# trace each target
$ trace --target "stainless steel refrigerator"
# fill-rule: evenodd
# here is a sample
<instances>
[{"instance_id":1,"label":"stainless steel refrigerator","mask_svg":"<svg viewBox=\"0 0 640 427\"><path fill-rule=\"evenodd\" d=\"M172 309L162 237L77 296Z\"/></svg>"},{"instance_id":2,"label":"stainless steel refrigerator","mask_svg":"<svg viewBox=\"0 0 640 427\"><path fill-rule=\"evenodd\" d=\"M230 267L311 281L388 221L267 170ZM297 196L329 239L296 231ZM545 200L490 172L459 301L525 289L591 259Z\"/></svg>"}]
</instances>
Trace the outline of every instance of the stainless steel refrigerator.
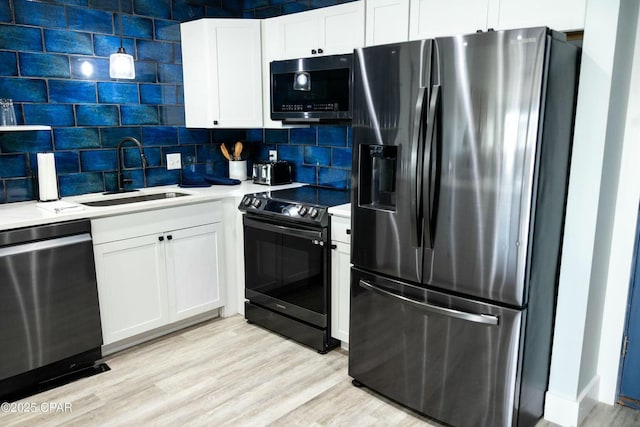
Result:
<instances>
[{"instance_id":1,"label":"stainless steel refrigerator","mask_svg":"<svg viewBox=\"0 0 640 427\"><path fill-rule=\"evenodd\" d=\"M352 252L349 371L356 385L362 385L422 413L455 426L492 426L533 425L542 414L548 377L564 217L580 54L579 49L545 27L484 33L363 48L354 50L353 127Z\"/></svg>"}]
</instances>

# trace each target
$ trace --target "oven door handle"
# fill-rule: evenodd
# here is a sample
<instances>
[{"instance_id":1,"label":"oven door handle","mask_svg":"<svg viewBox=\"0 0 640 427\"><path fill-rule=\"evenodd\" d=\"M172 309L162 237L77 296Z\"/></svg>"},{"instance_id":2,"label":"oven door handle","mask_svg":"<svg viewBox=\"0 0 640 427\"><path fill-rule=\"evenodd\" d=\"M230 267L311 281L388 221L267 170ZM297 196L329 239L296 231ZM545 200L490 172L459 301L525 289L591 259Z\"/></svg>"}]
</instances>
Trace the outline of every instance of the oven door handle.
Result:
<instances>
[{"instance_id":1,"label":"oven door handle","mask_svg":"<svg viewBox=\"0 0 640 427\"><path fill-rule=\"evenodd\" d=\"M294 228L255 220L245 217L244 222L245 226L272 232L310 240L315 240L320 242L324 241L323 233L320 231L315 231L298 228Z\"/></svg>"}]
</instances>

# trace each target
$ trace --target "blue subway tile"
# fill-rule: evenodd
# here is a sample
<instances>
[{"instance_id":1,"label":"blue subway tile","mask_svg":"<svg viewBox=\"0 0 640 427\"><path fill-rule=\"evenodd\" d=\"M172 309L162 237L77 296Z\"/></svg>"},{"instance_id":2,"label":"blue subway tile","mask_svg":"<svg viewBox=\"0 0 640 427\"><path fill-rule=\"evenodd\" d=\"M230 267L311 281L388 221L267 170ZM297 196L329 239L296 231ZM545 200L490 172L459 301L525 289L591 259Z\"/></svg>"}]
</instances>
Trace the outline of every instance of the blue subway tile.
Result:
<instances>
[{"instance_id":1,"label":"blue subway tile","mask_svg":"<svg viewBox=\"0 0 640 427\"><path fill-rule=\"evenodd\" d=\"M18 154L8 154L0 155L0 178L26 177L28 176L27 165L27 159L24 153Z\"/></svg>"},{"instance_id":2,"label":"blue subway tile","mask_svg":"<svg viewBox=\"0 0 640 427\"><path fill-rule=\"evenodd\" d=\"M161 104L178 104L178 91L178 87L173 85L161 85L162 100Z\"/></svg>"},{"instance_id":3,"label":"blue subway tile","mask_svg":"<svg viewBox=\"0 0 640 427\"><path fill-rule=\"evenodd\" d=\"M184 104L184 96L183 85L176 85L176 94L177 98L176 103L179 104Z\"/></svg>"},{"instance_id":4,"label":"blue subway tile","mask_svg":"<svg viewBox=\"0 0 640 427\"><path fill-rule=\"evenodd\" d=\"M67 80L49 80L49 86L50 102L55 103L96 103L96 90L95 83L90 82Z\"/></svg>"},{"instance_id":5,"label":"blue subway tile","mask_svg":"<svg viewBox=\"0 0 640 427\"><path fill-rule=\"evenodd\" d=\"M51 151L53 148L51 135L51 131L31 131L27 132L0 132L0 152L5 153L17 153L32 152Z\"/></svg>"},{"instance_id":6,"label":"blue subway tile","mask_svg":"<svg viewBox=\"0 0 640 427\"><path fill-rule=\"evenodd\" d=\"M347 145L348 147L352 147L353 145L353 135L352 126L348 126L347 129Z\"/></svg>"},{"instance_id":7,"label":"blue subway tile","mask_svg":"<svg viewBox=\"0 0 640 427\"><path fill-rule=\"evenodd\" d=\"M100 134L101 144L103 148L112 147L116 147L121 140L126 137L132 137L141 140L141 129L138 127L110 127L108 128L100 128Z\"/></svg>"},{"instance_id":8,"label":"blue subway tile","mask_svg":"<svg viewBox=\"0 0 640 427\"><path fill-rule=\"evenodd\" d=\"M143 104L163 104L162 93L162 86L157 84L140 84L140 102Z\"/></svg>"},{"instance_id":9,"label":"blue subway tile","mask_svg":"<svg viewBox=\"0 0 640 427\"><path fill-rule=\"evenodd\" d=\"M47 51L54 52L76 54L84 54L89 55L93 54L93 47L90 33L64 30L58 30L44 29L44 38Z\"/></svg>"},{"instance_id":10,"label":"blue subway tile","mask_svg":"<svg viewBox=\"0 0 640 427\"><path fill-rule=\"evenodd\" d=\"M31 53L19 52L20 73L22 76L53 77L70 78L70 68L68 56L64 55L49 54Z\"/></svg>"},{"instance_id":11,"label":"blue subway tile","mask_svg":"<svg viewBox=\"0 0 640 427\"><path fill-rule=\"evenodd\" d=\"M187 144L208 144L210 141L210 133L208 130L196 129L192 129L181 127L178 130L178 139L180 145Z\"/></svg>"},{"instance_id":12,"label":"blue subway tile","mask_svg":"<svg viewBox=\"0 0 640 427\"><path fill-rule=\"evenodd\" d=\"M263 129L250 129L246 130L246 141L249 142L257 142L262 143L263 141Z\"/></svg>"},{"instance_id":13,"label":"blue subway tile","mask_svg":"<svg viewBox=\"0 0 640 427\"><path fill-rule=\"evenodd\" d=\"M153 21L150 19L133 16L122 16L122 32L124 36L139 38L152 39L153 37Z\"/></svg>"},{"instance_id":14,"label":"blue subway tile","mask_svg":"<svg viewBox=\"0 0 640 427\"><path fill-rule=\"evenodd\" d=\"M12 52L0 52L0 76L17 76L18 74L16 55L16 53Z\"/></svg>"},{"instance_id":15,"label":"blue subway tile","mask_svg":"<svg viewBox=\"0 0 640 427\"><path fill-rule=\"evenodd\" d=\"M100 148L100 140L97 128L86 128L70 127L68 128L57 128L53 129L54 139L54 145L56 150L62 150L86 148Z\"/></svg>"},{"instance_id":16,"label":"blue subway tile","mask_svg":"<svg viewBox=\"0 0 640 427\"><path fill-rule=\"evenodd\" d=\"M8 0L2 0L4 1L0 1L0 22L11 22L12 18L10 6ZM0 185L0 194L2 193L2 189Z\"/></svg>"},{"instance_id":17,"label":"blue subway tile","mask_svg":"<svg viewBox=\"0 0 640 427\"><path fill-rule=\"evenodd\" d=\"M249 9L253 9L267 7L269 4L268 0L244 0L243 7L245 10Z\"/></svg>"},{"instance_id":18,"label":"blue subway tile","mask_svg":"<svg viewBox=\"0 0 640 427\"><path fill-rule=\"evenodd\" d=\"M160 40L174 41L178 42L181 40L180 33L180 27L178 22L174 21L168 21L157 19L155 21L155 39Z\"/></svg>"},{"instance_id":19,"label":"blue subway tile","mask_svg":"<svg viewBox=\"0 0 640 427\"><path fill-rule=\"evenodd\" d=\"M135 65L136 76L135 81L139 82L152 83L156 83L158 80L157 62L137 61L136 60Z\"/></svg>"},{"instance_id":20,"label":"blue subway tile","mask_svg":"<svg viewBox=\"0 0 640 427\"><path fill-rule=\"evenodd\" d=\"M289 161L298 164L303 164L303 146L289 145L280 145L277 147L278 155L278 160L284 160Z\"/></svg>"},{"instance_id":21,"label":"blue subway tile","mask_svg":"<svg viewBox=\"0 0 640 427\"><path fill-rule=\"evenodd\" d=\"M290 144L307 144L316 145L316 133L317 127L313 126L308 128L294 128L290 129Z\"/></svg>"},{"instance_id":22,"label":"blue subway tile","mask_svg":"<svg viewBox=\"0 0 640 427\"><path fill-rule=\"evenodd\" d=\"M129 83L101 82L97 82L98 90L98 99L100 103L125 104L135 104L139 103L138 85Z\"/></svg>"},{"instance_id":23,"label":"blue subway tile","mask_svg":"<svg viewBox=\"0 0 640 427\"><path fill-rule=\"evenodd\" d=\"M81 171L86 172L111 171L117 169L116 154L116 150L111 149L107 150L89 150L80 152L80 161Z\"/></svg>"},{"instance_id":24,"label":"blue subway tile","mask_svg":"<svg viewBox=\"0 0 640 427\"><path fill-rule=\"evenodd\" d=\"M123 146L122 151L123 156L122 159L125 168L142 168L142 162L139 150L132 147L133 144L129 143L129 145ZM152 150L144 150L145 157L147 156L147 152Z\"/></svg>"},{"instance_id":25,"label":"blue subway tile","mask_svg":"<svg viewBox=\"0 0 640 427\"><path fill-rule=\"evenodd\" d=\"M212 141L215 143L219 143L223 142L228 143L233 143L239 140L244 142L246 135L246 131L239 129L216 129L212 131Z\"/></svg>"},{"instance_id":26,"label":"blue subway tile","mask_svg":"<svg viewBox=\"0 0 640 427\"><path fill-rule=\"evenodd\" d=\"M329 166L331 162L331 149L326 147L304 146L304 154L303 161L304 159L304 164L320 166Z\"/></svg>"},{"instance_id":27,"label":"blue subway tile","mask_svg":"<svg viewBox=\"0 0 640 427\"><path fill-rule=\"evenodd\" d=\"M148 167L154 167L162 165L162 151L160 147L144 147L144 153L148 163ZM138 163L140 163L139 156L136 149L134 154L138 156Z\"/></svg>"},{"instance_id":28,"label":"blue subway tile","mask_svg":"<svg viewBox=\"0 0 640 427\"><path fill-rule=\"evenodd\" d=\"M36 28L13 25L0 25L0 50L23 51L32 51L43 52L43 44L41 30L40 28Z\"/></svg>"},{"instance_id":29,"label":"blue subway tile","mask_svg":"<svg viewBox=\"0 0 640 427\"><path fill-rule=\"evenodd\" d=\"M223 17L242 17L242 13L216 6L215 7L205 6L205 16L210 17L214 17L218 18Z\"/></svg>"},{"instance_id":30,"label":"blue subway tile","mask_svg":"<svg viewBox=\"0 0 640 427\"><path fill-rule=\"evenodd\" d=\"M332 148L332 155L331 166L343 168L351 168L352 162L352 148Z\"/></svg>"},{"instance_id":31,"label":"blue subway tile","mask_svg":"<svg viewBox=\"0 0 640 427\"><path fill-rule=\"evenodd\" d=\"M64 6L50 4L25 0L14 0L14 7L16 24L21 24L51 28L66 28L65 10Z\"/></svg>"},{"instance_id":32,"label":"blue subway tile","mask_svg":"<svg viewBox=\"0 0 640 427\"><path fill-rule=\"evenodd\" d=\"M77 126L116 126L119 124L118 115L118 107L113 105L77 105L76 110Z\"/></svg>"},{"instance_id":33,"label":"blue subway tile","mask_svg":"<svg viewBox=\"0 0 640 427\"><path fill-rule=\"evenodd\" d=\"M171 0L133 0L134 10L135 14L160 18L171 19Z\"/></svg>"},{"instance_id":34,"label":"blue subway tile","mask_svg":"<svg viewBox=\"0 0 640 427\"><path fill-rule=\"evenodd\" d=\"M77 151L58 151L54 153L56 169L57 174L62 174L75 173L79 172L79 155Z\"/></svg>"},{"instance_id":35,"label":"blue subway tile","mask_svg":"<svg viewBox=\"0 0 640 427\"><path fill-rule=\"evenodd\" d=\"M157 107L144 105L123 105L121 108L121 120L123 125L155 125L159 124Z\"/></svg>"},{"instance_id":36,"label":"blue subway tile","mask_svg":"<svg viewBox=\"0 0 640 427\"><path fill-rule=\"evenodd\" d=\"M145 146L178 145L178 135L177 128L173 127L144 127L142 130L142 144Z\"/></svg>"},{"instance_id":37,"label":"blue subway tile","mask_svg":"<svg viewBox=\"0 0 640 427\"><path fill-rule=\"evenodd\" d=\"M220 144L204 144L202 145L196 145L196 154L198 161L203 162L211 161L214 162L228 162L223 156L220 150Z\"/></svg>"},{"instance_id":38,"label":"blue subway tile","mask_svg":"<svg viewBox=\"0 0 640 427\"><path fill-rule=\"evenodd\" d=\"M197 6L187 0L173 0L172 11L172 15L174 20L181 22L192 20L197 18L201 18L205 16L205 8L202 6Z\"/></svg>"},{"instance_id":39,"label":"blue subway tile","mask_svg":"<svg viewBox=\"0 0 640 427\"><path fill-rule=\"evenodd\" d=\"M170 64L158 63L158 82L163 83L183 83L182 66L178 64Z\"/></svg>"},{"instance_id":40,"label":"blue subway tile","mask_svg":"<svg viewBox=\"0 0 640 427\"><path fill-rule=\"evenodd\" d=\"M14 202L32 200L34 199L33 179L29 178L24 179L13 179L5 180L6 198L6 202Z\"/></svg>"},{"instance_id":41,"label":"blue subway tile","mask_svg":"<svg viewBox=\"0 0 640 427\"><path fill-rule=\"evenodd\" d=\"M252 154L252 159L255 161L267 161L269 158L269 150L277 150L277 145L271 145L260 143L255 143L251 144L252 148L251 150Z\"/></svg>"},{"instance_id":42,"label":"blue subway tile","mask_svg":"<svg viewBox=\"0 0 640 427\"><path fill-rule=\"evenodd\" d=\"M180 177L180 170L168 170L163 167L156 168L147 168L147 182L148 186L155 186L176 184L179 183Z\"/></svg>"},{"instance_id":43,"label":"blue subway tile","mask_svg":"<svg viewBox=\"0 0 640 427\"><path fill-rule=\"evenodd\" d=\"M265 129L265 142L271 144L280 144L289 142L289 133L287 129Z\"/></svg>"},{"instance_id":44,"label":"blue subway tile","mask_svg":"<svg viewBox=\"0 0 640 427\"><path fill-rule=\"evenodd\" d=\"M87 7L88 5L88 0L57 0L57 3L74 6L82 6Z\"/></svg>"},{"instance_id":45,"label":"blue subway tile","mask_svg":"<svg viewBox=\"0 0 640 427\"><path fill-rule=\"evenodd\" d=\"M185 112L183 106L168 106L170 105L162 106L162 104L159 108L159 114L160 124L164 125L179 126L185 126Z\"/></svg>"},{"instance_id":46,"label":"blue subway tile","mask_svg":"<svg viewBox=\"0 0 640 427\"><path fill-rule=\"evenodd\" d=\"M343 126L318 126L318 145L340 146L343 147L347 145L347 127Z\"/></svg>"},{"instance_id":47,"label":"blue subway tile","mask_svg":"<svg viewBox=\"0 0 640 427\"><path fill-rule=\"evenodd\" d=\"M96 9L113 12L119 12L119 0L88 0L88 4L91 9Z\"/></svg>"},{"instance_id":48,"label":"blue subway tile","mask_svg":"<svg viewBox=\"0 0 640 427\"><path fill-rule=\"evenodd\" d=\"M263 19L264 18L269 18L282 15L282 11L281 6L277 5L275 6L267 7L254 10L254 17L257 18Z\"/></svg>"},{"instance_id":49,"label":"blue subway tile","mask_svg":"<svg viewBox=\"0 0 640 427\"><path fill-rule=\"evenodd\" d=\"M292 166L292 177L294 181L299 182L311 184L317 184L317 168L314 166L309 166L301 165L297 164Z\"/></svg>"},{"instance_id":50,"label":"blue subway tile","mask_svg":"<svg viewBox=\"0 0 640 427\"><path fill-rule=\"evenodd\" d=\"M120 45L120 37L97 34L95 34L93 38L93 44L95 55L98 56L109 57L111 54L116 53ZM122 45L128 53L133 54L135 51L135 46L134 39L124 37L122 40Z\"/></svg>"},{"instance_id":51,"label":"blue subway tile","mask_svg":"<svg viewBox=\"0 0 640 427\"><path fill-rule=\"evenodd\" d=\"M173 43L148 40L137 40L136 44L137 46L137 58L141 60L148 60L168 63L173 61Z\"/></svg>"},{"instance_id":52,"label":"blue subway tile","mask_svg":"<svg viewBox=\"0 0 640 427\"><path fill-rule=\"evenodd\" d=\"M318 175L318 185L328 187L336 188L345 190L350 188L350 183L351 175L350 171L342 169L330 168L319 168Z\"/></svg>"},{"instance_id":53,"label":"blue subway tile","mask_svg":"<svg viewBox=\"0 0 640 427\"><path fill-rule=\"evenodd\" d=\"M70 59L72 72L71 74L73 79L94 81L99 80L110 80L109 71L109 59L86 57L76 57L72 56Z\"/></svg>"},{"instance_id":54,"label":"blue subway tile","mask_svg":"<svg viewBox=\"0 0 640 427\"><path fill-rule=\"evenodd\" d=\"M70 126L74 125L73 105L53 104L24 104L23 107L25 124L32 125Z\"/></svg>"},{"instance_id":55,"label":"blue subway tile","mask_svg":"<svg viewBox=\"0 0 640 427\"><path fill-rule=\"evenodd\" d=\"M310 8L313 9L331 6L335 5L339 3L339 0L309 0Z\"/></svg>"},{"instance_id":56,"label":"blue subway tile","mask_svg":"<svg viewBox=\"0 0 640 427\"><path fill-rule=\"evenodd\" d=\"M175 44L174 47L174 58L173 62L177 64L182 64L182 49L180 44Z\"/></svg>"},{"instance_id":57,"label":"blue subway tile","mask_svg":"<svg viewBox=\"0 0 640 427\"><path fill-rule=\"evenodd\" d=\"M47 102L47 92L45 80L38 79L16 78L2 78L0 81L0 92L3 97L11 99L15 102Z\"/></svg>"},{"instance_id":58,"label":"blue subway tile","mask_svg":"<svg viewBox=\"0 0 640 427\"><path fill-rule=\"evenodd\" d=\"M88 31L86 32L97 33L113 34L114 32L113 14L104 11L85 8L67 7L67 14L68 28L71 30Z\"/></svg>"},{"instance_id":59,"label":"blue subway tile","mask_svg":"<svg viewBox=\"0 0 640 427\"><path fill-rule=\"evenodd\" d=\"M62 197L104 191L104 185L103 174L98 172L89 172L87 173L79 173L75 174L61 175L58 177L60 194Z\"/></svg>"}]
</instances>

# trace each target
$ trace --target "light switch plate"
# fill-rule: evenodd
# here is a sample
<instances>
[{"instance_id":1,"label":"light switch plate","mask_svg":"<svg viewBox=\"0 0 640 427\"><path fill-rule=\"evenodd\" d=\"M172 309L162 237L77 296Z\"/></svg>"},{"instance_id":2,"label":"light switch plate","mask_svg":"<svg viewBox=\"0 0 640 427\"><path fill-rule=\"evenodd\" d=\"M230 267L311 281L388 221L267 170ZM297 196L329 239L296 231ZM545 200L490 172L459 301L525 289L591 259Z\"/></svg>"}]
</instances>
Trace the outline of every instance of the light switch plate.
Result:
<instances>
[{"instance_id":1,"label":"light switch plate","mask_svg":"<svg viewBox=\"0 0 640 427\"><path fill-rule=\"evenodd\" d=\"M273 162L277 161L277 150L269 150L269 161L273 161Z\"/></svg>"},{"instance_id":2,"label":"light switch plate","mask_svg":"<svg viewBox=\"0 0 640 427\"><path fill-rule=\"evenodd\" d=\"M179 153L171 153L166 155L166 158L167 170L180 169L181 167L181 154Z\"/></svg>"}]
</instances>

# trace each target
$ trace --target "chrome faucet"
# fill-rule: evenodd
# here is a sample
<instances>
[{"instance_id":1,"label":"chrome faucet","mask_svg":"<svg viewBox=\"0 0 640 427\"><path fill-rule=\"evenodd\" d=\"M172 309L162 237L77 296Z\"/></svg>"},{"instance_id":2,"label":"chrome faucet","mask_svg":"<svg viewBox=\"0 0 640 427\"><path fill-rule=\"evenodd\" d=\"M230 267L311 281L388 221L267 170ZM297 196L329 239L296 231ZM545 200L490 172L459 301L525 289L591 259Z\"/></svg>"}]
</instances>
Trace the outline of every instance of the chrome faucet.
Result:
<instances>
[{"instance_id":1,"label":"chrome faucet","mask_svg":"<svg viewBox=\"0 0 640 427\"><path fill-rule=\"evenodd\" d=\"M133 142L137 146L140 156L143 175L143 187L147 187L145 168L148 167L148 162L141 144L138 140L132 137L125 137L118 143L117 150L117 158L118 172L117 177L118 185L117 192L125 192L125 185L133 181L131 178L125 178L123 172L126 168L124 166L124 157L122 153L123 145L127 142Z\"/></svg>"}]
</instances>

